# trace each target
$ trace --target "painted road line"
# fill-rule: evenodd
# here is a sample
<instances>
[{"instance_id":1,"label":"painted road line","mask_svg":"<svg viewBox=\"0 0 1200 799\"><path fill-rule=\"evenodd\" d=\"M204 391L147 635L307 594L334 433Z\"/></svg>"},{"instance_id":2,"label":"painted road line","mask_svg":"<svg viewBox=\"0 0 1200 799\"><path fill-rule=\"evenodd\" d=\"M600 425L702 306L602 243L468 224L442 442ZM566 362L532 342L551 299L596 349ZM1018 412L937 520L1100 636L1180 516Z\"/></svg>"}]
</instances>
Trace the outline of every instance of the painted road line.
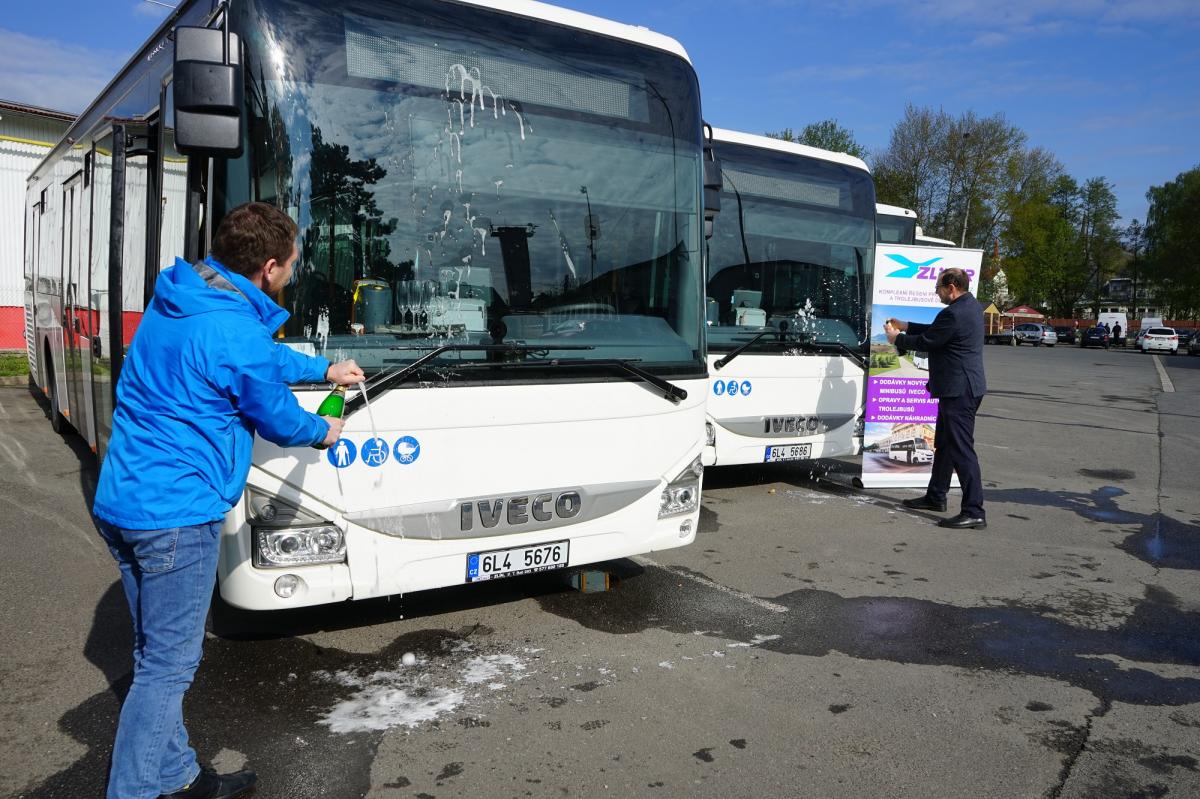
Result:
<instances>
[{"instance_id":1,"label":"painted road line","mask_svg":"<svg viewBox=\"0 0 1200 799\"><path fill-rule=\"evenodd\" d=\"M1159 375L1163 393L1174 393L1175 391L1173 384L1162 363L1157 353L1153 358L1156 369Z\"/></svg>"}]
</instances>

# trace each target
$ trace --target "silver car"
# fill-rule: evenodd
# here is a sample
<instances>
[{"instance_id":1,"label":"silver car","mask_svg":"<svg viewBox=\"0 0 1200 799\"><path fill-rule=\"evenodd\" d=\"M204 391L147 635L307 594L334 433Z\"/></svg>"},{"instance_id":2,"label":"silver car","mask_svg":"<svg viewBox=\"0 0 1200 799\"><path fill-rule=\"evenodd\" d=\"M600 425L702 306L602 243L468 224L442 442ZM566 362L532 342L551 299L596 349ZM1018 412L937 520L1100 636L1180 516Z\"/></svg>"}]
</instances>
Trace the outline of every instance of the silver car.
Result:
<instances>
[{"instance_id":1,"label":"silver car","mask_svg":"<svg viewBox=\"0 0 1200 799\"><path fill-rule=\"evenodd\" d=\"M1058 343L1058 338L1053 328L1048 325L1033 323L1025 323L1015 326L1015 341L1016 345L1025 344L1031 344L1035 346L1053 346Z\"/></svg>"}]
</instances>

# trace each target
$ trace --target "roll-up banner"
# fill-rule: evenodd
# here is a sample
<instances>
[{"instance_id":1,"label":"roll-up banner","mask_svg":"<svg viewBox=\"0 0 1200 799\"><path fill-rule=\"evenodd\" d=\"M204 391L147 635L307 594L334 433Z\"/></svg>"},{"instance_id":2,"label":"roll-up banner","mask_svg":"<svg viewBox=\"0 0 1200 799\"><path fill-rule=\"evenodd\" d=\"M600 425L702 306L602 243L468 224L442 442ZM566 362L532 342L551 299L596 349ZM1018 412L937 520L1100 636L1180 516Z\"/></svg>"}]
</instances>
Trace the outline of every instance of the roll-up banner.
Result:
<instances>
[{"instance_id":1,"label":"roll-up banner","mask_svg":"<svg viewBox=\"0 0 1200 799\"><path fill-rule=\"evenodd\" d=\"M871 323L871 342L862 461L862 482L865 487L925 487L932 472L937 402L927 391L928 353L910 352L902 356L888 342L883 326L890 317L909 322L931 323L943 306L935 291L938 276L947 268L962 268L970 277L970 293L977 294L983 254L981 250L884 244L877 244Z\"/></svg>"}]
</instances>

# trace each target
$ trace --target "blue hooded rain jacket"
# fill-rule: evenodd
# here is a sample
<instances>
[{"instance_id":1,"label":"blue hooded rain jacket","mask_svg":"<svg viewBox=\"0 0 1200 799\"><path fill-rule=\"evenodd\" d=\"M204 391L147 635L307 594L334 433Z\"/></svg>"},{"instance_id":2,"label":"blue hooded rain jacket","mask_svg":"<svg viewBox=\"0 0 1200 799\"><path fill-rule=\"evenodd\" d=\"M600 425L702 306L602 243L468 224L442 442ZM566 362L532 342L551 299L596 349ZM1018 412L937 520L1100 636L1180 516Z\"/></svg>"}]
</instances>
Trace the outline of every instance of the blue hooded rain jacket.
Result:
<instances>
[{"instance_id":1,"label":"blue hooded rain jacket","mask_svg":"<svg viewBox=\"0 0 1200 799\"><path fill-rule=\"evenodd\" d=\"M111 441L102 466L93 511L97 517L122 528L141 530L169 528L220 520L240 497L248 476L254 432L283 447L319 444L327 434L328 422L302 409L286 384L324 381L329 362L323 358L307 356L275 342L271 335L290 315L249 280L229 270L211 257L194 266L181 259L157 277L154 295L121 368Z\"/></svg>"}]
</instances>

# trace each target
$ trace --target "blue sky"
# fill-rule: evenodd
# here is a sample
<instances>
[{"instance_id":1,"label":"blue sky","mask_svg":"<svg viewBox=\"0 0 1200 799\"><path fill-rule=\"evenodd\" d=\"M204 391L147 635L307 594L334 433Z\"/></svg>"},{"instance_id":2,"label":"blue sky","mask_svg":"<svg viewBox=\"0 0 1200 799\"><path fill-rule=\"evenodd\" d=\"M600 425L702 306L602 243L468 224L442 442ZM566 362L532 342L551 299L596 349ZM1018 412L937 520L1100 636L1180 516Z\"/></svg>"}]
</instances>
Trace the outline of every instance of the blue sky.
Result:
<instances>
[{"instance_id":1,"label":"blue sky","mask_svg":"<svg viewBox=\"0 0 1200 799\"><path fill-rule=\"evenodd\" d=\"M942 107L954 116L969 109L984 116L1000 112L1029 135L1030 143L1053 151L1077 180L1103 176L1114 184L1123 218L1146 218L1145 192L1200 162L1200 0L1011 0L915 0L903 4L869 0L663 0L560 0L560 5L657 30L675 37L687 48L699 73L707 120L721 127L760 133L834 117L870 149L882 148L906 103ZM0 21L0 97L71 111L80 111L158 24L166 9L133 0L56 0L14 4Z\"/></svg>"}]
</instances>

